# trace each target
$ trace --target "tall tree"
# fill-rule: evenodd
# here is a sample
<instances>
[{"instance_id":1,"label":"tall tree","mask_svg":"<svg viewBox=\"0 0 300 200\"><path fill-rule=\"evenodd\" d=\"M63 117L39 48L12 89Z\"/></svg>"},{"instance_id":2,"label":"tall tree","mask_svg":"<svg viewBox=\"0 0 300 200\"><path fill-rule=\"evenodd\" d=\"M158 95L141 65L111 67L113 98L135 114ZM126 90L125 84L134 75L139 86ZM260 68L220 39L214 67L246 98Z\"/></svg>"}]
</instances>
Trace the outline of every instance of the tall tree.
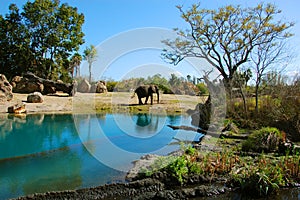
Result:
<instances>
[{"instance_id":1,"label":"tall tree","mask_svg":"<svg viewBox=\"0 0 300 200\"><path fill-rule=\"evenodd\" d=\"M84 54L83 58L88 62L89 68L89 82L91 82L92 76L92 66L93 62L95 62L97 58L97 51L94 45L90 45L89 47L86 47L85 51L84 49Z\"/></svg>"},{"instance_id":2,"label":"tall tree","mask_svg":"<svg viewBox=\"0 0 300 200\"><path fill-rule=\"evenodd\" d=\"M227 90L231 95L232 81L233 77L238 68L249 60L249 55L255 47L262 44L269 43L276 39L282 39L292 36L286 31L294 24L289 22L275 21L275 16L281 12L273 4L259 4L255 7L251 8L242 8L238 6L229 5L215 10L200 9L199 4L193 6L185 12L181 6L177 6L183 19L189 24L189 30L183 30L175 29L179 37L174 40L165 40L162 42L169 47L162 52L163 57L171 63L176 65L186 57L194 57L204 59L209 62L212 66L218 70L223 77Z\"/></svg>"},{"instance_id":3,"label":"tall tree","mask_svg":"<svg viewBox=\"0 0 300 200\"><path fill-rule=\"evenodd\" d=\"M11 4L9 8L10 12L4 17L0 16L0 22L1 26L0 31L0 71L10 75L20 75L25 72L30 71L44 78L59 78L62 74L67 75L69 59L73 52L78 50L83 41L83 34L81 27L84 21L84 15L77 12L77 8L69 6L68 4L60 4L60 0L37 0L33 1L28 1L23 7L23 11L19 13L19 10L15 4Z\"/></svg>"},{"instance_id":4,"label":"tall tree","mask_svg":"<svg viewBox=\"0 0 300 200\"><path fill-rule=\"evenodd\" d=\"M9 13L4 17L0 15L0 73L5 74L9 79L16 75L21 71L26 71L30 70L30 61L32 58L29 45L31 44L28 38L28 32L26 28L22 22L22 17L19 10L15 4L11 4L9 7Z\"/></svg>"},{"instance_id":5,"label":"tall tree","mask_svg":"<svg viewBox=\"0 0 300 200\"><path fill-rule=\"evenodd\" d=\"M36 71L41 76L47 78L52 78L53 67L57 67L56 59L65 60L70 56L73 51L77 51L82 43L83 45L83 34L81 27L84 21L84 15L78 13L76 7L72 7L65 3L61 5L59 0L36 0L33 2L28 2L24 5L22 15L24 17L26 28L27 26L30 36L31 46L30 46L35 59Z\"/></svg>"}]
</instances>

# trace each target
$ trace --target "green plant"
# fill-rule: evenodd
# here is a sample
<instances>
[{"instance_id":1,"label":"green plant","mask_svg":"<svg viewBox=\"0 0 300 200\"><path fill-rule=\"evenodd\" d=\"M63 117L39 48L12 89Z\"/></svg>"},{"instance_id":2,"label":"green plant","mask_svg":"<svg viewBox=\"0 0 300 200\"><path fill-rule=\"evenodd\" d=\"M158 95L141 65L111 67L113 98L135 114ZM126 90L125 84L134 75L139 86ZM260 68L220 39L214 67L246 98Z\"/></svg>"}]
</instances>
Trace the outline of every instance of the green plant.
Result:
<instances>
[{"instance_id":1,"label":"green plant","mask_svg":"<svg viewBox=\"0 0 300 200\"><path fill-rule=\"evenodd\" d=\"M242 150L245 151L264 152L271 152L278 151L279 144L280 145L281 145L284 139L282 134L277 128L271 127L265 127L255 131L251 134L247 140L242 143Z\"/></svg>"},{"instance_id":2,"label":"green plant","mask_svg":"<svg viewBox=\"0 0 300 200\"><path fill-rule=\"evenodd\" d=\"M184 182L183 177L183 176L188 174L189 171L187 165L187 160L185 156L180 156L173 162L167 166L167 171L171 173L171 175L177 179L182 186Z\"/></svg>"}]
</instances>

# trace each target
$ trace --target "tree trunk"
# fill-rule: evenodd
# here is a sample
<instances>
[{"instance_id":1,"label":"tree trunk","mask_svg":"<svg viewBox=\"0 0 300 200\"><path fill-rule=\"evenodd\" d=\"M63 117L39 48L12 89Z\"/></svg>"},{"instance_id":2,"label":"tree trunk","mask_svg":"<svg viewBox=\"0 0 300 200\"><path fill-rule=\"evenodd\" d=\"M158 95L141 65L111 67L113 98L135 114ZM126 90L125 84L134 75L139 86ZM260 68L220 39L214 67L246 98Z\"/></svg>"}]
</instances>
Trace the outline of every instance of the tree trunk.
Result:
<instances>
[{"instance_id":1,"label":"tree trunk","mask_svg":"<svg viewBox=\"0 0 300 200\"><path fill-rule=\"evenodd\" d=\"M92 75L91 69L92 67L90 63L89 65L89 83L91 83L91 79Z\"/></svg>"}]
</instances>

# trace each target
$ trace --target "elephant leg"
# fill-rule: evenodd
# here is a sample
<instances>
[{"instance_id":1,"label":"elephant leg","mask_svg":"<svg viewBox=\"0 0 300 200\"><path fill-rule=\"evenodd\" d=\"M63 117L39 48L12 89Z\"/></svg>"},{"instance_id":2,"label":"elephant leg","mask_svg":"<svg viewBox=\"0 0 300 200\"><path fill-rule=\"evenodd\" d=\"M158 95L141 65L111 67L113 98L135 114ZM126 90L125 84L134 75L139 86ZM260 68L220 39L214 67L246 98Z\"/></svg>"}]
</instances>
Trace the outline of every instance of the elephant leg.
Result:
<instances>
[{"instance_id":1,"label":"elephant leg","mask_svg":"<svg viewBox=\"0 0 300 200\"><path fill-rule=\"evenodd\" d=\"M147 96L145 102L145 104L147 104L149 96Z\"/></svg>"},{"instance_id":2,"label":"elephant leg","mask_svg":"<svg viewBox=\"0 0 300 200\"><path fill-rule=\"evenodd\" d=\"M153 105L153 94L150 96L151 100L150 98L151 102L151 105Z\"/></svg>"},{"instance_id":3,"label":"elephant leg","mask_svg":"<svg viewBox=\"0 0 300 200\"><path fill-rule=\"evenodd\" d=\"M142 99L139 97L138 96L139 101L139 105L140 105L144 104L142 103Z\"/></svg>"}]
</instances>

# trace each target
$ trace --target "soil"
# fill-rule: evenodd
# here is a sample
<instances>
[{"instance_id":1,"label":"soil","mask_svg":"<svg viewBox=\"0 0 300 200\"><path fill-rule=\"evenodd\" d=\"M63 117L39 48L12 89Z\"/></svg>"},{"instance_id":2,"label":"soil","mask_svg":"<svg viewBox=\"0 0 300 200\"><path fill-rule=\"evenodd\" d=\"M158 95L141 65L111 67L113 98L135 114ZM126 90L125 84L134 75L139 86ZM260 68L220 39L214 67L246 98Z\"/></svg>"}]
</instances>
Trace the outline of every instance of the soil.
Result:
<instances>
[{"instance_id":1,"label":"soil","mask_svg":"<svg viewBox=\"0 0 300 200\"><path fill-rule=\"evenodd\" d=\"M190 109L194 109L197 103L205 101L206 97L182 95L162 94L160 98L161 99L158 105L154 94L154 102L152 106L150 104L150 99L147 105L138 105L138 101L137 97L131 98L132 93L120 92L109 92L100 94L92 93L76 93L74 97L70 97L63 93L58 93L54 95L45 95L43 103L28 103L26 102L28 94L20 94L14 93L14 98L10 101L4 102L0 102L0 114L8 113L7 112L8 107L18 104L25 104L27 113L77 113L100 112L124 112L128 111L139 112L166 113L186 113L186 110Z\"/></svg>"}]
</instances>

